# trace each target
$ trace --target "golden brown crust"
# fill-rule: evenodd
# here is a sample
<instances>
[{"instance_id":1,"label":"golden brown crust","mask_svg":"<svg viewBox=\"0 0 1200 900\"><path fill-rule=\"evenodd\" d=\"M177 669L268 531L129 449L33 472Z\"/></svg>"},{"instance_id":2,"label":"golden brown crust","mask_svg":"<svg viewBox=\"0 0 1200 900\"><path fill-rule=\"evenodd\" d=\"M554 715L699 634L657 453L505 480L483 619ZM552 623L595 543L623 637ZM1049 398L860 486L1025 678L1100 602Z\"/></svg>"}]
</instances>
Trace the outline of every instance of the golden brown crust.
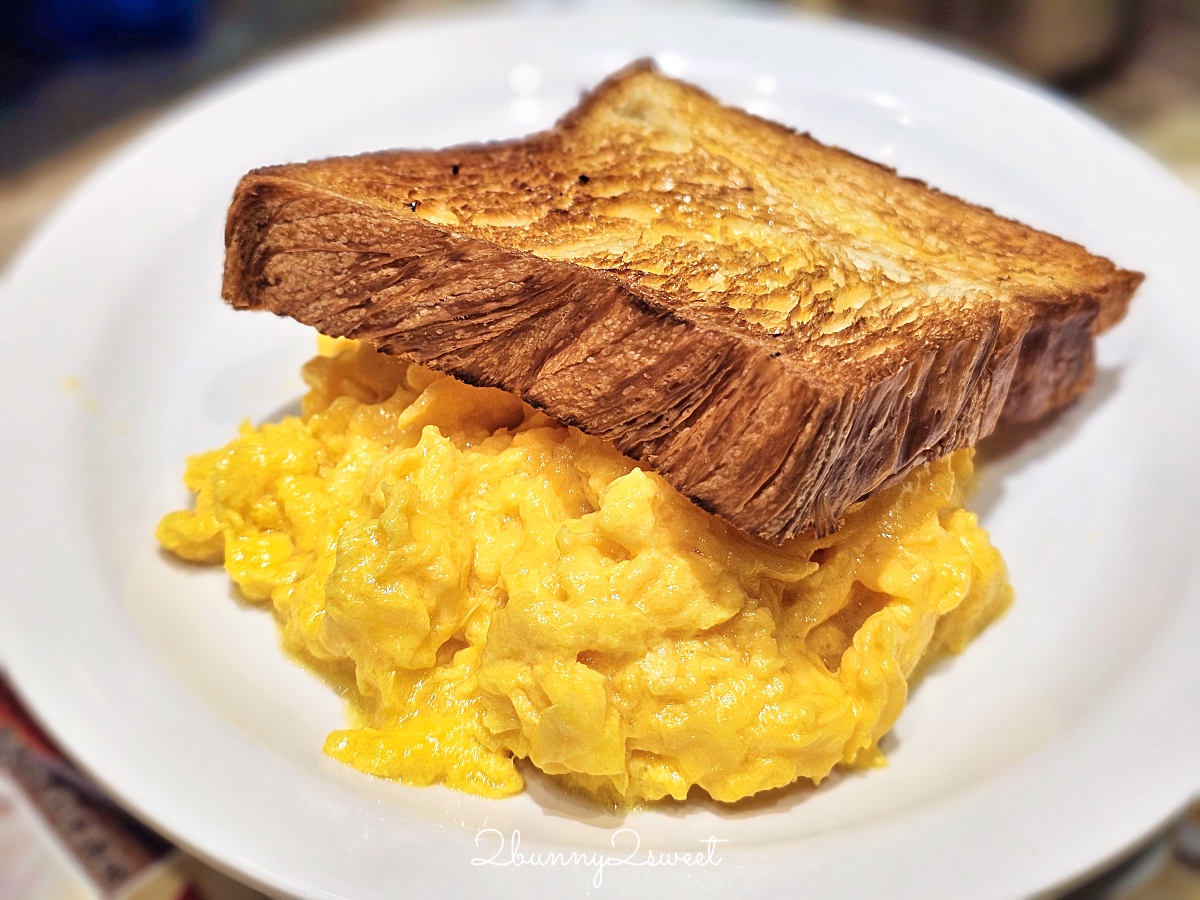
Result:
<instances>
[{"instance_id":1,"label":"golden brown crust","mask_svg":"<svg viewBox=\"0 0 1200 900\"><path fill-rule=\"evenodd\" d=\"M424 152L392 152L257 170L241 180L228 217L224 297L237 308L266 308L335 335L353 337L476 383L502 387L652 466L685 495L747 531L777 542L807 529L833 530L848 504L928 460L974 442L1005 420L1029 420L1073 400L1091 380L1093 334L1120 319L1141 277L1067 242L1015 223L807 137L733 109L640 63L606 81L552 130L518 141Z\"/></svg>"}]
</instances>

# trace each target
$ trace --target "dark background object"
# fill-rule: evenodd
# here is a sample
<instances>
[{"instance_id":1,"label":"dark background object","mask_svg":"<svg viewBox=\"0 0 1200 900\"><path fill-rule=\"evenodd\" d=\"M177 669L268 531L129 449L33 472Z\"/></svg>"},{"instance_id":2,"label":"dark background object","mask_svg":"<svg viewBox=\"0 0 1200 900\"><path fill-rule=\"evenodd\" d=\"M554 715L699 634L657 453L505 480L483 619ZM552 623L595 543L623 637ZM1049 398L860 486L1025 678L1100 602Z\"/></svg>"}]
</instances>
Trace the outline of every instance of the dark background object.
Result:
<instances>
[{"instance_id":1,"label":"dark background object","mask_svg":"<svg viewBox=\"0 0 1200 900\"><path fill-rule=\"evenodd\" d=\"M81 56L146 46L169 46L186 43L196 32L203 0L24 0L24 16L27 39L41 43L51 51L67 56Z\"/></svg>"},{"instance_id":2,"label":"dark background object","mask_svg":"<svg viewBox=\"0 0 1200 900\"><path fill-rule=\"evenodd\" d=\"M359 16L375 4L362 0L64 0L0 0L0 176L14 174L113 122L145 108L159 106L270 51Z\"/></svg>"},{"instance_id":3,"label":"dark background object","mask_svg":"<svg viewBox=\"0 0 1200 900\"><path fill-rule=\"evenodd\" d=\"M1059 89L1075 94L1094 86L1115 75L1133 58L1145 33L1148 16L1164 5L1150 0L845 0L845 8L871 19L917 26L990 54Z\"/></svg>"}]
</instances>

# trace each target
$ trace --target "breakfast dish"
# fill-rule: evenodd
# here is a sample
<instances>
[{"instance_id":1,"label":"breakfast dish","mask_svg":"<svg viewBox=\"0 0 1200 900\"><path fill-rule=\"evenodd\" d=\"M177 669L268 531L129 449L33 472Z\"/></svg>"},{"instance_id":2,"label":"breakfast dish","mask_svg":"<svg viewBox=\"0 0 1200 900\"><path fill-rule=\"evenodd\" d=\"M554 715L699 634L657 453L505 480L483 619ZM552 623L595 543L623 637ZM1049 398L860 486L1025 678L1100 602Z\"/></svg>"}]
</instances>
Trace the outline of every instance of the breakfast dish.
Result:
<instances>
[{"instance_id":1,"label":"breakfast dish","mask_svg":"<svg viewBox=\"0 0 1200 900\"><path fill-rule=\"evenodd\" d=\"M630 826L653 853L694 852L710 834L722 839L719 867L605 868L604 893L686 893L695 900L742 895L882 896L919 899L1054 894L1150 834L1195 795L1200 682L1200 603L1194 569L1200 487L1191 450L1200 439L1192 251L1200 242L1200 203L1171 173L1083 112L1012 77L933 46L833 19L614 16L606 13L433 22L393 21L305 49L198 96L151 126L75 192L0 278L0 329L11 341L0 361L5 440L0 655L7 679L63 747L123 805L168 836L270 895L393 899L435 882L441 892L575 896L595 877L587 867L471 866L479 829L520 830L522 853L610 852L614 828ZM702 796L616 813L564 791L521 762L527 790L502 800L366 776L321 752L329 733L351 726L340 695L281 651L277 624L263 606L237 601L221 566L182 564L152 538L162 515L193 503L180 478L186 456L227 444L245 418L258 425L298 411L300 364L313 355L313 330L291 321L233 311L218 300L226 213L236 181L255 166L389 147L441 147L546 129L590 87L631 57L665 53L663 65L724 100L804 130L1148 273L1124 321L1096 342L1096 382L1073 407L981 445L969 504L1004 557L1016 601L961 654L926 669L882 747L888 763L724 806ZM533 94L517 93L511 73L541 73ZM74 375L94 405L61 388Z\"/></svg>"},{"instance_id":2,"label":"breakfast dish","mask_svg":"<svg viewBox=\"0 0 1200 900\"><path fill-rule=\"evenodd\" d=\"M224 295L232 305L290 315L333 338L307 367L303 416L243 429L227 447L192 458L185 477L196 507L163 518L157 538L180 558L224 565L245 598L273 606L288 650L337 686L350 702L353 726L329 735L327 753L371 774L498 797L521 790L520 759L601 802L630 805L702 791L722 802L883 760L877 744L903 709L909 680L922 660L960 650L1009 603L1004 564L964 502L974 442L1002 421L1029 421L1075 400L1093 378L1093 335L1120 320L1141 277L1084 250L746 114L638 63L608 80L552 130L518 142L426 152L394 152L258 170L242 180L229 213Z\"/></svg>"}]
</instances>

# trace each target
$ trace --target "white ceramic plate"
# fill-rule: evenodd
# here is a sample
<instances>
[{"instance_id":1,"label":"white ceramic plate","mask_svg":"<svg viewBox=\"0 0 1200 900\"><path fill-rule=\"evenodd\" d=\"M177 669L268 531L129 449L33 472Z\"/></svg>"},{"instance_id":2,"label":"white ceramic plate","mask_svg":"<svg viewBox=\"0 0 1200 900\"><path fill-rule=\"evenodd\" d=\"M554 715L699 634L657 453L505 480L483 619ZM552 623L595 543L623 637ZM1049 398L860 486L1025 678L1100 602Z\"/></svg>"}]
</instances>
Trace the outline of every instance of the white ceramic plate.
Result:
<instances>
[{"instance_id":1,"label":"white ceramic plate","mask_svg":"<svg viewBox=\"0 0 1200 900\"><path fill-rule=\"evenodd\" d=\"M274 892L359 898L449 894L468 889L516 898L593 889L594 865L472 865L519 828L521 849L626 855L635 828L644 852L698 851L709 835L720 840L710 867L607 865L599 890L616 896L648 893L907 897L1016 896L1058 885L1111 857L1185 803L1200 783L1200 585L1197 581L1200 309L1195 300L1200 202L1147 157L1071 108L1005 75L905 39L828 21L554 18L387 27L310 50L236 81L171 115L116 156L61 208L10 270L0 310L2 657L19 690L63 744L122 801L195 852ZM1127 321L1101 342L1098 382L1085 401L1047 425L993 446L977 505L1010 566L1016 605L968 651L921 683L888 744L891 765L727 810L705 802L618 817L571 799L534 779L527 794L503 802L376 781L321 756L322 738L343 720L339 702L325 686L281 657L271 618L232 600L224 572L177 567L157 552L151 532L160 514L188 500L179 480L185 454L224 443L242 417L268 418L295 403L312 336L291 322L227 310L219 300L223 214L237 177L254 165L394 146L421 146L513 135L548 124L586 88L621 63L641 54L733 101L1073 240L1149 274Z\"/></svg>"}]
</instances>

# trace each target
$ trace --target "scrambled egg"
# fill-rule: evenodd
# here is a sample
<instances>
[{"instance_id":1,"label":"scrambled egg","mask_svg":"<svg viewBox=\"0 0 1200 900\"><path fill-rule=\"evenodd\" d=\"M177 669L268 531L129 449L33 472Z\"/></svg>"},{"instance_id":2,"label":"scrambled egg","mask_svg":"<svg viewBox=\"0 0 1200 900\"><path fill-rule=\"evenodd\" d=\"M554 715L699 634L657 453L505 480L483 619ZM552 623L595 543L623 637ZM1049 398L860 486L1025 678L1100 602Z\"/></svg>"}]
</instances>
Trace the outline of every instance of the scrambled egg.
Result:
<instances>
[{"instance_id":1,"label":"scrambled egg","mask_svg":"<svg viewBox=\"0 0 1200 900\"><path fill-rule=\"evenodd\" d=\"M523 789L517 758L604 802L627 805L667 797L683 799L695 785L720 801L732 801L803 778L819 781L835 766L878 764L877 742L903 709L909 679L922 655L959 650L1009 602L1003 561L962 501L962 485L972 469L969 450L932 463L852 509L836 535L773 546L743 534L703 511L605 443L556 423L503 391L472 387L349 341L324 341L321 355L305 366L304 416L255 427L247 423L226 447L190 458L184 480L196 496L195 509L167 514L156 533L163 546L187 561L223 564L246 598L274 606L286 648L332 681L351 702L354 726L329 735L325 752L363 771L413 784L438 783L495 798Z\"/></svg>"}]
</instances>

